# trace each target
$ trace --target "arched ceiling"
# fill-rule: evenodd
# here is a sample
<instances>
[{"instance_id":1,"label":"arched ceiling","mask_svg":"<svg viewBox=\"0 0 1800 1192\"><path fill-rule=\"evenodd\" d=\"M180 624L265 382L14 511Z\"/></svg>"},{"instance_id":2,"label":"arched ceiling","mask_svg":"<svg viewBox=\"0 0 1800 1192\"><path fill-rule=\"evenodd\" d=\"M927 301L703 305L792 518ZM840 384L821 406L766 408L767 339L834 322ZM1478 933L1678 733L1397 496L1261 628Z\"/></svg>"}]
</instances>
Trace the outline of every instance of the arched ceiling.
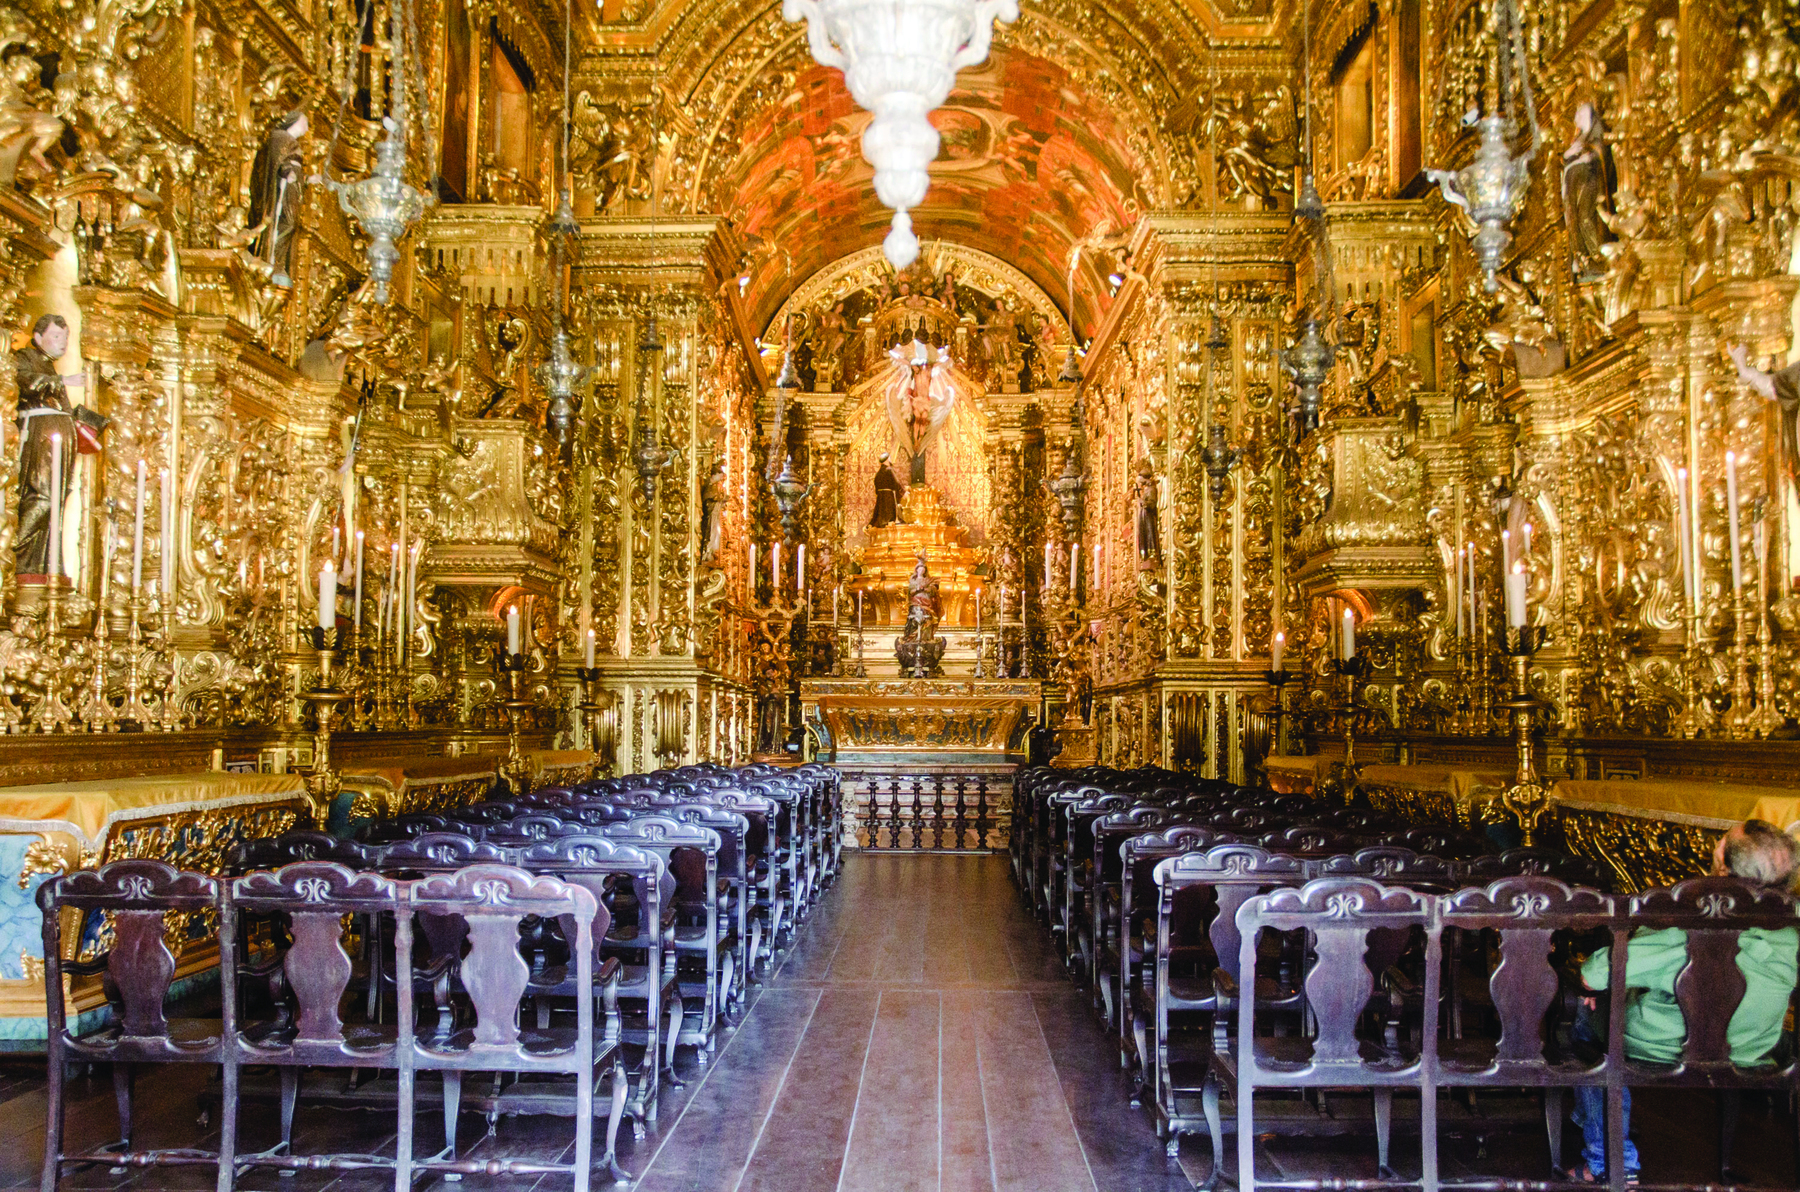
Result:
<instances>
[{"instance_id":1,"label":"arched ceiling","mask_svg":"<svg viewBox=\"0 0 1800 1192\"><path fill-rule=\"evenodd\" d=\"M1122 237L1147 205L1142 191L1148 164L1134 159L1119 113L1070 88L1066 72L1040 57L1015 49L997 49L986 64L963 71L948 103L931 117L943 140L926 202L912 213L919 237L967 245L1015 266L1063 304L1072 246ZM871 169L862 158L859 139L870 117L851 100L838 71L808 63L794 75L786 94L738 125L735 151L709 171L718 210L730 216L750 247L746 293L757 327L766 322L795 285L836 259L881 241L892 214L875 196ZM1089 254L1078 280L1076 323L1091 327L1103 259Z\"/></svg>"}]
</instances>

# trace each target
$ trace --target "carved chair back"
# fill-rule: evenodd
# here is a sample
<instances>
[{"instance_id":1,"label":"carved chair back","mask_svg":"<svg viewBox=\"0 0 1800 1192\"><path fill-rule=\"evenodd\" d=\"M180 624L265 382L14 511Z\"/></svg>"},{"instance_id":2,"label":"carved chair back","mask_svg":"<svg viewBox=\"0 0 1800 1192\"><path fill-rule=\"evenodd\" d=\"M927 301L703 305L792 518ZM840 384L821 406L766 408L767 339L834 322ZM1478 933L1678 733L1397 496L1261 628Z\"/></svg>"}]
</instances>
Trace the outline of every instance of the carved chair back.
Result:
<instances>
[{"instance_id":1,"label":"carved chair back","mask_svg":"<svg viewBox=\"0 0 1800 1192\"><path fill-rule=\"evenodd\" d=\"M353 840L346 840L327 832L299 828L273 837L245 840L234 847L226 867L229 873L241 874L260 869L273 869L300 861L333 861L355 870L374 868L381 850Z\"/></svg>"}]
</instances>

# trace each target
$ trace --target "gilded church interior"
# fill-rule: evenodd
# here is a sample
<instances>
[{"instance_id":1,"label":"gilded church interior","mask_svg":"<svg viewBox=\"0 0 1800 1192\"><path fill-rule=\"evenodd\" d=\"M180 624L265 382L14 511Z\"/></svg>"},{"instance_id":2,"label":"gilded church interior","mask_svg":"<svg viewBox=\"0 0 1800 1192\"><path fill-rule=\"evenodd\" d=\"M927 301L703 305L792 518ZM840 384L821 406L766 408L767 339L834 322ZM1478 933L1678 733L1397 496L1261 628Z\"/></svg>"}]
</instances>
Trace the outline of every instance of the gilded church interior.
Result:
<instances>
[{"instance_id":1,"label":"gilded church interior","mask_svg":"<svg viewBox=\"0 0 1800 1192\"><path fill-rule=\"evenodd\" d=\"M1800 821L1800 8L1777 0L522 0L11 0L0 16L0 406L0 795L0 1097L43 1101L0 1187L93 1173L155 1189L184 1163L227 1188L279 1172L307 1184L636 1180L643 1188L1013 1188L1366 1187L1595 1179L1661 1185L1794 1186L1793 1028L1764 1056L1738 1053L1759 980L1725 944L1770 939L1791 998L1794 865L1751 881ZM267 1044L295 1021L308 1047L346 1028L334 998L367 1030L429 1008L535 1072L513 1022L569 1031L568 1096L464 1091L461 1144L448 1071L492 1071L441 1039L366 1055L349 1159L315 1126L298 1073L343 1057ZM1584 1005L1638 928L1689 932L1667 980L1676 1051L1636 1054L1638 1000L1600 997L1599 1063L1575 1075L1557 1046L1588 1037ZM172 1055L143 1041L198 1005L226 1043L189 1053L205 1138L135 1145L129 1077ZM1506 1112L1460 1109L1453 1049L1492 1026ZM625 852L594 890L530 849L584 823ZM1243 954L1282 994L1237 997L1238 930L1307 931ZM1737 1141L1697 1150L1689 1084L1714 1090ZM1230 921L1227 847L1262 849L1245 912ZM1513 927L1473 916L1471 889L1539 930L1503 978ZM1243 1058L1289 1035L1313 1045L1305 1077ZM253 1145L261 1075L280 1087L280 1135ZM345 918L342 938L301 924L306 890ZM470 942L394 950L458 915ZM508 1138L511 1119L545 1112L562 1134ZM1543 1132L1562 1088L1587 1122ZM1378 922L1414 933L1391 957L1366 932ZM1488 1132L1513 1131L1522 1153L1489 1156ZM1322 1151L1266 1138L1337 1134ZM938 1128L900 1129L935 1098Z\"/></svg>"}]
</instances>

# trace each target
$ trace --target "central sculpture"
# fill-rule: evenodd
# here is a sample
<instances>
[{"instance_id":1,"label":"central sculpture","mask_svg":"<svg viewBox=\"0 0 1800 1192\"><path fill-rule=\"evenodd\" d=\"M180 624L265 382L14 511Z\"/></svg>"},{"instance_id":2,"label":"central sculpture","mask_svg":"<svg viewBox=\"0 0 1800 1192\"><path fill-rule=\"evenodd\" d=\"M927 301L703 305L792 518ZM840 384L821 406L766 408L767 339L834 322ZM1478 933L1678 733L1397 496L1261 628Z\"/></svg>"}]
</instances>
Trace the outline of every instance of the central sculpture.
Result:
<instances>
[{"instance_id":1,"label":"central sculpture","mask_svg":"<svg viewBox=\"0 0 1800 1192\"><path fill-rule=\"evenodd\" d=\"M895 644L895 652L903 670L918 678L933 677L941 673L941 662L948 642L936 633L942 614L939 582L930 576L925 556L921 552L908 582L908 610L904 631Z\"/></svg>"}]
</instances>

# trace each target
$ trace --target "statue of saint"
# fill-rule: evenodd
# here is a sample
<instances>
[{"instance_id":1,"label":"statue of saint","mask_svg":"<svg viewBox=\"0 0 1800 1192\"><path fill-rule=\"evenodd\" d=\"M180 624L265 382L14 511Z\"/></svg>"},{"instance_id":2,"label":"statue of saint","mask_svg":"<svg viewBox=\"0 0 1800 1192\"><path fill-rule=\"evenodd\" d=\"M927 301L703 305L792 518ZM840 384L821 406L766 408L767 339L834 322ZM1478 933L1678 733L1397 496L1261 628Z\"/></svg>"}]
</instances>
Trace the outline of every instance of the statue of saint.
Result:
<instances>
[{"instance_id":1,"label":"statue of saint","mask_svg":"<svg viewBox=\"0 0 1800 1192\"><path fill-rule=\"evenodd\" d=\"M725 460L721 457L715 461L713 470L702 489L701 556L703 562L709 562L717 557L722 541L724 507L728 496Z\"/></svg>"},{"instance_id":2,"label":"statue of saint","mask_svg":"<svg viewBox=\"0 0 1800 1192\"><path fill-rule=\"evenodd\" d=\"M1561 167L1561 193L1565 226L1570 236L1571 270L1576 282L1594 281L1604 277L1608 264L1602 248L1609 237L1605 219L1609 213L1617 179L1611 152L1605 140L1605 127L1593 104L1579 103L1573 116L1577 135L1564 152Z\"/></svg>"},{"instance_id":3,"label":"statue of saint","mask_svg":"<svg viewBox=\"0 0 1800 1192\"><path fill-rule=\"evenodd\" d=\"M1158 483L1149 460L1144 460L1140 462L1134 486L1138 504L1135 525L1137 554L1141 565L1153 565L1160 557L1159 494Z\"/></svg>"},{"instance_id":4,"label":"statue of saint","mask_svg":"<svg viewBox=\"0 0 1800 1192\"><path fill-rule=\"evenodd\" d=\"M18 392L17 405L21 436L18 478L18 529L13 543L16 576L45 575L48 569L50 511L53 500L60 507L67 498L73 477L77 429L67 389L85 387L85 374L58 375L54 363L67 352L69 327L61 315L45 314L34 323L31 343L14 354ZM62 436L63 462L59 490L52 487L52 435Z\"/></svg>"},{"instance_id":5,"label":"statue of saint","mask_svg":"<svg viewBox=\"0 0 1800 1192\"><path fill-rule=\"evenodd\" d=\"M1781 479L1779 504L1786 520L1789 557L1783 570L1791 575L1795 570L1795 552L1800 543L1800 360L1772 373L1758 369L1747 362L1747 348L1740 344L1731 346L1728 353L1741 379L1753 390L1778 406L1780 430L1779 466Z\"/></svg>"},{"instance_id":6,"label":"statue of saint","mask_svg":"<svg viewBox=\"0 0 1800 1192\"><path fill-rule=\"evenodd\" d=\"M886 526L898 520L898 503L904 495L904 489L889 465L890 453L884 452L880 456L880 465L874 478L875 502L870 525L874 527Z\"/></svg>"},{"instance_id":7,"label":"statue of saint","mask_svg":"<svg viewBox=\"0 0 1800 1192\"><path fill-rule=\"evenodd\" d=\"M281 286L291 286L293 236L299 225L300 192L305 170L299 143L310 127L304 111L296 110L284 114L269 132L255 157L252 169L249 218L250 227L258 232L257 254L273 268L272 282Z\"/></svg>"},{"instance_id":8,"label":"statue of saint","mask_svg":"<svg viewBox=\"0 0 1800 1192\"><path fill-rule=\"evenodd\" d=\"M909 609L903 637L906 641L927 642L933 639L941 614L939 582L929 575L925 557L921 553L908 583Z\"/></svg>"}]
</instances>

